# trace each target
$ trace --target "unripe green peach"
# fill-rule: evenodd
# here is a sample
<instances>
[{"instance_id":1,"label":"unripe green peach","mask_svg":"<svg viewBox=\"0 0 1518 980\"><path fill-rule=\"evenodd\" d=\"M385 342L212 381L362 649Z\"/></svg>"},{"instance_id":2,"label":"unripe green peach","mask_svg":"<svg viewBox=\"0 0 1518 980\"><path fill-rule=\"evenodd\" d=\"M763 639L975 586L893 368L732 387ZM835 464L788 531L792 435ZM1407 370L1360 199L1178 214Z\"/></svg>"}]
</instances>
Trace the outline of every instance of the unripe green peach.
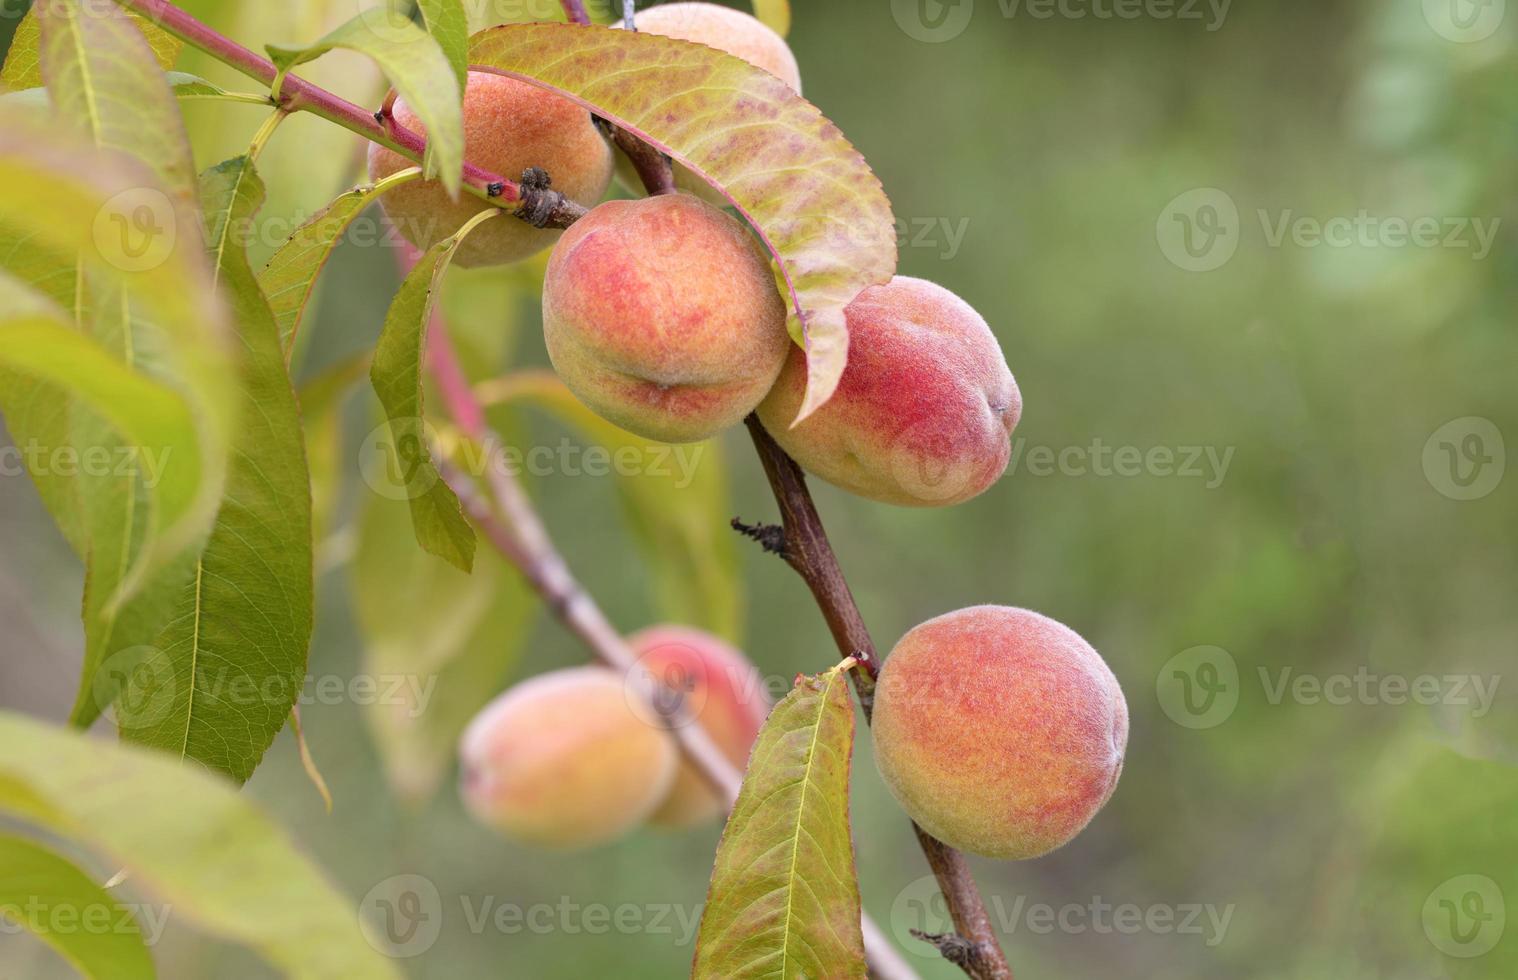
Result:
<instances>
[{"instance_id":1,"label":"unripe green peach","mask_svg":"<svg viewBox=\"0 0 1518 980\"><path fill-rule=\"evenodd\" d=\"M802 88L798 64L786 41L772 29L751 15L742 11L705 2L678 2L658 5L636 14L635 24L638 31L703 44L739 58L774 75L799 95ZM726 199L706 182L678 163L675 167L676 186L718 206L727 205ZM617 179L630 190L641 191L643 187L631 163L624 154L617 152Z\"/></svg>"},{"instance_id":2,"label":"unripe green peach","mask_svg":"<svg viewBox=\"0 0 1518 980\"><path fill-rule=\"evenodd\" d=\"M558 849L582 848L614 840L641 824L666 797L676 773L679 748L666 730L646 722L634 712L621 676L597 666L552 671L518 684L487 706L472 722L461 739L461 794L468 810L479 821L520 842Z\"/></svg>"},{"instance_id":3,"label":"unripe green peach","mask_svg":"<svg viewBox=\"0 0 1518 980\"><path fill-rule=\"evenodd\" d=\"M700 441L741 420L759 403L778 375L790 344L785 326L785 310L766 259L739 220L689 195L677 193L637 200L605 202L572 225L550 255L543 287L543 318L547 351L561 379L579 399L608 421L647 438L677 443Z\"/></svg>"},{"instance_id":4,"label":"unripe green peach","mask_svg":"<svg viewBox=\"0 0 1518 980\"><path fill-rule=\"evenodd\" d=\"M466 160L514 181L529 167L540 167L549 174L554 189L585 205L595 204L606 192L613 169L613 154L585 108L523 81L487 72L470 72L463 101ZM490 205L465 192L453 202L438 181L413 181L391 189L381 197L381 207L398 230L417 247L424 249L454 233L464 222ZM557 230L537 228L508 215L483 223L469 234L452 261L466 267L507 263L527 258L551 246L561 233ZM377 180L416 165L410 160L377 144L371 144L368 156L370 179ZM425 128L404 100L396 99L392 111L396 123L425 136Z\"/></svg>"},{"instance_id":5,"label":"unripe green peach","mask_svg":"<svg viewBox=\"0 0 1518 980\"><path fill-rule=\"evenodd\" d=\"M690 627L663 625L645 629L627 640L639 657L639 669L680 697L691 721L700 724L731 762L741 771L747 766L749 753L771 706L759 672L742 653L714 635ZM666 827L687 827L715 817L722 811L722 801L695 767L686 759L681 765L668 795L651 817L649 822Z\"/></svg>"},{"instance_id":6,"label":"unripe green peach","mask_svg":"<svg viewBox=\"0 0 1518 980\"><path fill-rule=\"evenodd\" d=\"M1097 652L1069 627L1029 610L998 606L976 606L936 617L906 633L886 660L877 687L872 729L877 763L884 780L907 814L929 833L958 849L995 858L1024 859L1041 856L1067 843L1084 828L1114 792L1122 767L1130 722L1126 702L1115 677Z\"/></svg>"},{"instance_id":7,"label":"unripe green peach","mask_svg":"<svg viewBox=\"0 0 1518 980\"><path fill-rule=\"evenodd\" d=\"M1010 459L1010 434L1022 413L1021 395L993 333L975 310L949 290L921 279L897 276L889 284L865 288L845 310L849 334L848 362L832 399L793 428L808 382L804 351L794 348L777 383L757 411L771 436L806 470L846 490L874 500L906 506L943 506L961 502L982 493L1002 475Z\"/></svg>"}]
</instances>

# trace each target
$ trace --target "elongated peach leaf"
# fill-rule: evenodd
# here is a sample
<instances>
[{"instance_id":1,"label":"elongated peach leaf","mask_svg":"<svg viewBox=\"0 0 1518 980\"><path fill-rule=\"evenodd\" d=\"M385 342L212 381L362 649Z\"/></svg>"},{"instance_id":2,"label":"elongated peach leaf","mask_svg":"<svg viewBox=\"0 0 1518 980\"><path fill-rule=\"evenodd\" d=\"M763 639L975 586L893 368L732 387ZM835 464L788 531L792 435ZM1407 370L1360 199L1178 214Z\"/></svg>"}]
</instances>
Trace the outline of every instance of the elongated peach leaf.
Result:
<instances>
[{"instance_id":1,"label":"elongated peach leaf","mask_svg":"<svg viewBox=\"0 0 1518 980\"><path fill-rule=\"evenodd\" d=\"M848 813L849 774L854 732L854 715L846 677L851 660L819 675L798 677L796 687L773 709L754 747L740 794L720 841L706 905L698 935L693 978L864 978L865 968L860 901Z\"/></svg>"},{"instance_id":2,"label":"elongated peach leaf","mask_svg":"<svg viewBox=\"0 0 1518 980\"><path fill-rule=\"evenodd\" d=\"M342 194L296 230L275 252L258 275L259 285L265 292L278 324L281 346L289 360L302 316L311 297L318 277L338 243L365 207L390 188L420 176L420 168L408 168L373 184L361 185Z\"/></svg>"},{"instance_id":3,"label":"elongated peach leaf","mask_svg":"<svg viewBox=\"0 0 1518 980\"><path fill-rule=\"evenodd\" d=\"M27 12L17 27L0 72L0 88L14 91L42 86L42 82L38 54L40 31L37 18L39 5L34 4ZM181 52L183 44L180 40L145 18L129 13L130 20L143 34L159 66L166 70L172 67Z\"/></svg>"},{"instance_id":4,"label":"elongated peach leaf","mask_svg":"<svg viewBox=\"0 0 1518 980\"><path fill-rule=\"evenodd\" d=\"M472 218L452 236L431 246L418 260L394 297L373 358L369 377L389 421L391 446L383 451L390 453L392 479L388 482L395 495L409 500L416 540L422 548L466 572L471 572L476 542L474 530L465 517L456 495L441 479L431 455L426 424L423 416L422 371L428 326L440 282L461 241L481 222L502 215L498 209L489 209Z\"/></svg>"},{"instance_id":5,"label":"elongated peach leaf","mask_svg":"<svg viewBox=\"0 0 1518 980\"><path fill-rule=\"evenodd\" d=\"M132 873L132 882L172 911L173 920L252 948L291 980L400 980L400 969L365 938L356 904L339 893L324 874L309 862L284 830L226 780L156 752L109 742L49 725L17 713L0 711L0 812L89 848Z\"/></svg>"},{"instance_id":6,"label":"elongated peach leaf","mask_svg":"<svg viewBox=\"0 0 1518 980\"><path fill-rule=\"evenodd\" d=\"M419 117L428 134L425 174L439 177L449 193L456 196L461 186L464 148L462 113L462 88L447 55L433 36L387 7L366 9L310 46L301 48L266 45L269 56L281 73L339 48L351 50L372 58Z\"/></svg>"},{"instance_id":7,"label":"elongated peach leaf","mask_svg":"<svg viewBox=\"0 0 1518 980\"><path fill-rule=\"evenodd\" d=\"M467 80L468 19L462 0L417 0L417 7L427 32L435 39L449 61L462 93Z\"/></svg>"},{"instance_id":8,"label":"elongated peach leaf","mask_svg":"<svg viewBox=\"0 0 1518 980\"><path fill-rule=\"evenodd\" d=\"M88 980L151 980L156 974L137 917L130 906L122 903L62 855L25 838L0 833L0 921L8 917L50 945ZM108 928L57 927L70 921L102 921L95 909L103 910Z\"/></svg>"},{"instance_id":9,"label":"elongated peach leaf","mask_svg":"<svg viewBox=\"0 0 1518 980\"><path fill-rule=\"evenodd\" d=\"M860 154L820 112L777 78L737 58L704 46L656 35L591 26L530 24L498 26L474 36L470 56L471 66L530 81L563 94L654 145L719 189L754 227L777 262L777 280L792 309L790 333L807 350L809 386L797 420L805 418L831 397L847 361L848 335L843 310L865 286L886 282L895 272L897 257L894 218L882 187Z\"/></svg>"}]
</instances>

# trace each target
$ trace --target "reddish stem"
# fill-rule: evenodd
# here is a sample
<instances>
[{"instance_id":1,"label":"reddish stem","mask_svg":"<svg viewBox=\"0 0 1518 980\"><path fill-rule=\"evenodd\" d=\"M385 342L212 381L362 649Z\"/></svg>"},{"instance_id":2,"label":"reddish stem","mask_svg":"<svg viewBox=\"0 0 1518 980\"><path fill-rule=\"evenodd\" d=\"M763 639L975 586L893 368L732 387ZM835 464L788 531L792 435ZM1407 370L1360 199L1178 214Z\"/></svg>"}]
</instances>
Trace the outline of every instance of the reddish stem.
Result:
<instances>
[{"instance_id":1,"label":"reddish stem","mask_svg":"<svg viewBox=\"0 0 1518 980\"><path fill-rule=\"evenodd\" d=\"M370 112L294 75L287 75L283 80L279 105L290 111L309 111L420 163L424 157L427 143L420 135L396 123L388 115L384 125ZM271 85L279 72L271 61L240 45L165 0L115 0L120 6L133 11L188 44L210 54L231 67L267 85ZM463 182L481 196L512 203L521 197L517 182L465 162Z\"/></svg>"}]
</instances>

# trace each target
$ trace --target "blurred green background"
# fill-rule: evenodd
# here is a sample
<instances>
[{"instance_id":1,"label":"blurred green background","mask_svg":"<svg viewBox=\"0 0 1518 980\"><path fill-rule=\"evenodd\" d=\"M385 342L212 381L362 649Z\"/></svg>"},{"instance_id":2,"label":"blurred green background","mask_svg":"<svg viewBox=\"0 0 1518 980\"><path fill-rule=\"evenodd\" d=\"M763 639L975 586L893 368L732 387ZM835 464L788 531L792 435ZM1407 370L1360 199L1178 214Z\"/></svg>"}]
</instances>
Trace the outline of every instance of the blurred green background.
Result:
<instances>
[{"instance_id":1,"label":"blurred green background","mask_svg":"<svg viewBox=\"0 0 1518 980\"><path fill-rule=\"evenodd\" d=\"M1503 438L1518 439L1518 237L1513 159L1518 151L1518 16L1499 0L1126 4L1114 0L798 3L791 35L808 97L842 128L882 177L902 227L900 272L941 282L980 309L1000 339L1027 403L1007 477L979 499L951 510L903 511L816 486L818 505L881 649L926 617L985 601L1031 607L1076 627L1107 658L1129 697L1133 736L1117 796L1073 845L1033 863L974 863L1018 978L1502 978L1518 976L1518 748L1517 478L1507 474ZM441 935L404 967L412 977L667 977L686 973L719 827L681 835L647 832L589 854L547 855L516 848L470 823L450 785L399 803L377 748L375 709L341 696L302 707L307 738L337 802L327 816L285 732L247 788L356 900L393 875L421 874L439 890ZM404 550L376 546L366 527L409 537L359 478L361 447L377 416L363 387L311 450L340 477L323 554L312 675L347 678L424 643L454 593ZM689 615L728 623L767 676L818 670L838 658L802 582L780 562L729 539L724 518L774 519L774 503L741 429L701 459L706 568L687 576L739 604ZM62 721L78 674L80 568L22 476L0 479L0 706ZM616 623L630 631L670 614L609 479L558 472L533 479L532 490L571 564ZM854 760L855 843L866 907L926 977L959 976L906 933L941 924L908 824L876 776L867 735ZM328 270L300 364L307 380L372 346L396 280L393 248L346 245ZM545 363L529 269L455 277L447 299L477 377ZM453 688L481 697L532 671L583 662L586 652L524 598L506 570L486 568L495 598L464 644L486 658ZM273 193L265 218L302 217L358 177L354 139L311 118L282 127L260 164ZM247 45L310 39L361 4L198 2L188 6ZM270 975L250 954L203 939L172 922L154 953L164 977ZM202 165L240 151L262 117L258 108L193 106L188 112ZM0 933L0 977L67 977L67 968L28 936ZM366 63L337 53L304 73L365 104L383 89ZM577 433L537 413L497 419L524 444L554 446ZM476 921L501 905L550 910L519 930ZM233 80L188 52L185 69Z\"/></svg>"}]
</instances>

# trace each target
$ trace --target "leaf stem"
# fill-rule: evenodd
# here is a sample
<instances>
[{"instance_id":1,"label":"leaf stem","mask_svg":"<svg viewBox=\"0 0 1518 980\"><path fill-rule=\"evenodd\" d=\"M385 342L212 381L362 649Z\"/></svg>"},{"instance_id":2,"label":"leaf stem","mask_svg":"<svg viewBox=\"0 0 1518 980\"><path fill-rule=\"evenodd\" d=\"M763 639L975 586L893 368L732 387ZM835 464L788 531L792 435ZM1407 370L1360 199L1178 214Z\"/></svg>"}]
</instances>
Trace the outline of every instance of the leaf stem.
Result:
<instances>
[{"instance_id":1,"label":"leaf stem","mask_svg":"<svg viewBox=\"0 0 1518 980\"><path fill-rule=\"evenodd\" d=\"M778 553L801 577L811 591L841 653L859 660L860 669L850 672L867 724L872 718L879 657L825 531L800 467L772 438L754 415L745 420L784 521L777 535L773 526L751 527L735 520L735 529L764 543L766 550ZM964 855L912 824L945 900L958 937L924 937L975 980L1012 980L1012 974Z\"/></svg>"}]
</instances>

